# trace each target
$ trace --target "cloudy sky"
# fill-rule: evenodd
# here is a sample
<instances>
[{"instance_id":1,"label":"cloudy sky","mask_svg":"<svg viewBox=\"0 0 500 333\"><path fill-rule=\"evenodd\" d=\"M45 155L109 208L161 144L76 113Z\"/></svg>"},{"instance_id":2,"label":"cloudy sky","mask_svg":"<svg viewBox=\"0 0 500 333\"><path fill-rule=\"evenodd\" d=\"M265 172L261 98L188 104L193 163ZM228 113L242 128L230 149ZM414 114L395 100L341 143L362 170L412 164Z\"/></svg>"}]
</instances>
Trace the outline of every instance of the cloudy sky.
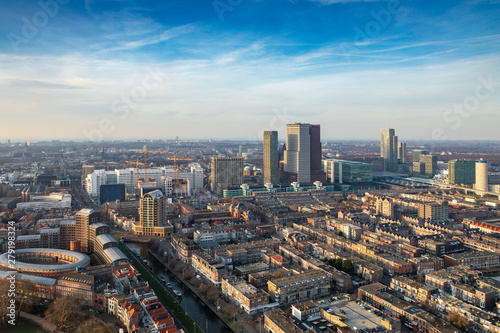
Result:
<instances>
[{"instance_id":1,"label":"cloudy sky","mask_svg":"<svg viewBox=\"0 0 500 333\"><path fill-rule=\"evenodd\" d=\"M401 139L500 139L500 0L441 1L269 0L172 0L166 1L38 0L1 1L0 9L0 140L85 139L93 140L151 138L218 138L259 139L265 129L279 130L283 138L285 123L306 122L322 124L322 138L379 138L380 128L393 127Z\"/></svg>"}]
</instances>

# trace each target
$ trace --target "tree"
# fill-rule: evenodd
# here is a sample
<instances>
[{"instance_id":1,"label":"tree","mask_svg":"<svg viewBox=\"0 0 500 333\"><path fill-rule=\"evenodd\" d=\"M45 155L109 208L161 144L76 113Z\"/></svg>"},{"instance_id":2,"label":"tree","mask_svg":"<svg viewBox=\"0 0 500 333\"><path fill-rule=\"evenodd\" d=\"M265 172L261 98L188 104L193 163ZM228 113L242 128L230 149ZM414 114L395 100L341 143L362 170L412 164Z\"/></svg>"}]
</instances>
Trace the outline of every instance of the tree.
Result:
<instances>
[{"instance_id":1,"label":"tree","mask_svg":"<svg viewBox=\"0 0 500 333\"><path fill-rule=\"evenodd\" d=\"M470 322L468 321L466 317L462 316L456 312L451 312L446 316L446 320L447 320L454 326L459 329L463 331L464 330L468 327L470 326Z\"/></svg>"},{"instance_id":2,"label":"tree","mask_svg":"<svg viewBox=\"0 0 500 333\"><path fill-rule=\"evenodd\" d=\"M212 291L208 292L206 297L210 302L215 303L220 297L220 295L218 291Z\"/></svg>"},{"instance_id":3,"label":"tree","mask_svg":"<svg viewBox=\"0 0 500 333\"><path fill-rule=\"evenodd\" d=\"M100 320L94 317L91 317L91 318L85 321L77 327L76 333L113 333L113 325L109 324L106 324Z\"/></svg>"},{"instance_id":4,"label":"tree","mask_svg":"<svg viewBox=\"0 0 500 333\"><path fill-rule=\"evenodd\" d=\"M47 320L55 325L59 329L66 329L70 327L71 320L75 318L80 308L79 307L80 302L76 299L72 297L64 296L55 299L45 314Z\"/></svg>"},{"instance_id":5,"label":"tree","mask_svg":"<svg viewBox=\"0 0 500 333\"><path fill-rule=\"evenodd\" d=\"M201 283L201 281L195 277L192 277L189 281L191 285L193 285L195 287L199 287Z\"/></svg>"},{"instance_id":6,"label":"tree","mask_svg":"<svg viewBox=\"0 0 500 333\"><path fill-rule=\"evenodd\" d=\"M342 267L343 262L341 258L337 258L335 261L333 266L337 269L339 270L343 268Z\"/></svg>"},{"instance_id":7,"label":"tree","mask_svg":"<svg viewBox=\"0 0 500 333\"><path fill-rule=\"evenodd\" d=\"M238 309L234 304L228 304L228 305L224 307L223 312L228 318L233 318L233 316L237 313Z\"/></svg>"},{"instance_id":8,"label":"tree","mask_svg":"<svg viewBox=\"0 0 500 333\"><path fill-rule=\"evenodd\" d=\"M342 262L342 271L347 272L345 273L352 274L354 272L354 268L352 264L351 260L347 259Z\"/></svg>"},{"instance_id":9,"label":"tree","mask_svg":"<svg viewBox=\"0 0 500 333\"><path fill-rule=\"evenodd\" d=\"M199 288L200 292L204 295L206 295L210 289L212 287L208 284L202 284Z\"/></svg>"}]
</instances>

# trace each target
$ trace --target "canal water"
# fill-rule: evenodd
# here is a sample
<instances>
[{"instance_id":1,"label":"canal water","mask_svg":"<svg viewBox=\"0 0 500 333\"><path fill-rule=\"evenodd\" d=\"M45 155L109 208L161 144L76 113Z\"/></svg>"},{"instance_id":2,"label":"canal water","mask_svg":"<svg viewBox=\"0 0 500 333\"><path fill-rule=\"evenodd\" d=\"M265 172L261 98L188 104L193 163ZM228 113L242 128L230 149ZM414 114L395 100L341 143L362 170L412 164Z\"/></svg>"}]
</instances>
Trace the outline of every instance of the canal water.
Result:
<instances>
[{"instance_id":1,"label":"canal water","mask_svg":"<svg viewBox=\"0 0 500 333\"><path fill-rule=\"evenodd\" d=\"M147 244L145 243L125 243L129 248L140 253L141 257L146 258L153 269L154 274L160 277L164 277L167 282L171 283L173 289L179 290L182 294L182 299L180 302L181 305L197 324L201 327L203 331L213 333L219 332L224 333L228 333L232 332L209 308L205 306L203 302L188 288L181 282L154 257L149 256Z\"/></svg>"}]
</instances>

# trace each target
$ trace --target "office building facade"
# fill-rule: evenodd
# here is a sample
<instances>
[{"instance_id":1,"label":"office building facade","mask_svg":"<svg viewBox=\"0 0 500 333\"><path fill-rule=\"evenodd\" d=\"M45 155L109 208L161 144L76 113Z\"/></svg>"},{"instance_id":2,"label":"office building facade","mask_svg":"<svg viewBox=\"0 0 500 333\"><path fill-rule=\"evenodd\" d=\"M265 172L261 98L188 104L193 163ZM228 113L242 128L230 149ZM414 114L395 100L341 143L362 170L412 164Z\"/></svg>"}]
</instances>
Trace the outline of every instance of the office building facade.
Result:
<instances>
[{"instance_id":1,"label":"office building facade","mask_svg":"<svg viewBox=\"0 0 500 333\"><path fill-rule=\"evenodd\" d=\"M284 150L284 171L290 181L295 181L304 184L310 184L316 181L326 182L326 175L323 170L322 165L322 160L320 134L320 125L316 125L297 123L295 124L288 124L286 128L286 150Z\"/></svg>"},{"instance_id":2,"label":"office building facade","mask_svg":"<svg viewBox=\"0 0 500 333\"><path fill-rule=\"evenodd\" d=\"M396 168L398 157L398 138L395 134L395 130L388 128L381 130L381 142L380 146L381 150L380 156L384 159L384 171L392 171Z\"/></svg>"},{"instance_id":3,"label":"office building facade","mask_svg":"<svg viewBox=\"0 0 500 333\"><path fill-rule=\"evenodd\" d=\"M280 183L279 174L279 169L278 146L278 131L264 131L264 158L263 162L264 166L264 176L263 183L265 184L270 183L276 185Z\"/></svg>"},{"instance_id":4,"label":"office building facade","mask_svg":"<svg viewBox=\"0 0 500 333\"><path fill-rule=\"evenodd\" d=\"M472 160L459 160L455 159L448 162L448 180L449 184L456 185L473 185L475 182L475 166L476 162Z\"/></svg>"},{"instance_id":5,"label":"office building facade","mask_svg":"<svg viewBox=\"0 0 500 333\"><path fill-rule=\"evenodd\" d=\"M232 157L213 157L211 163L211 187L212 191L221 194L223 190L233 186L240 186L243 182L243 173L244 169L243 162L243 158L239 157L234 158Z\"/></svg>"}]
</instances>

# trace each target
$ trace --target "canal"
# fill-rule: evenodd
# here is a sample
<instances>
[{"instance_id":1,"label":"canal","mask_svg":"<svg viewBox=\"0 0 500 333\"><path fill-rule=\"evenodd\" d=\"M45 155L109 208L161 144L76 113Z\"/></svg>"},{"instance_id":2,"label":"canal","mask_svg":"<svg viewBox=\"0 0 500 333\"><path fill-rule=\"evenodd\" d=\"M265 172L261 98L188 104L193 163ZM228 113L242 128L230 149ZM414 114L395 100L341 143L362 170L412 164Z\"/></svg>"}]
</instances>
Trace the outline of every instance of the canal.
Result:
<instances>
[{"instance_id":1,"label":"canal","mask_svg":"<svg viewBox=\"0 0 500 333\"><path fill-rule=\"evenodd\" d=\"M205 306L203 302L194 294L168 270L155 258L149 255L148 248L146 243L126 243L126 246L133 250L140 253L141 257L146 258L153 269L154 274L160 277L164 277L167 282L171 283L173 289L179 290L182 294L182 298L180 304L199 326L205 331L210 333L215 332L229 333L232 332L209 308Z\"/></svg>"}]
</instances>

